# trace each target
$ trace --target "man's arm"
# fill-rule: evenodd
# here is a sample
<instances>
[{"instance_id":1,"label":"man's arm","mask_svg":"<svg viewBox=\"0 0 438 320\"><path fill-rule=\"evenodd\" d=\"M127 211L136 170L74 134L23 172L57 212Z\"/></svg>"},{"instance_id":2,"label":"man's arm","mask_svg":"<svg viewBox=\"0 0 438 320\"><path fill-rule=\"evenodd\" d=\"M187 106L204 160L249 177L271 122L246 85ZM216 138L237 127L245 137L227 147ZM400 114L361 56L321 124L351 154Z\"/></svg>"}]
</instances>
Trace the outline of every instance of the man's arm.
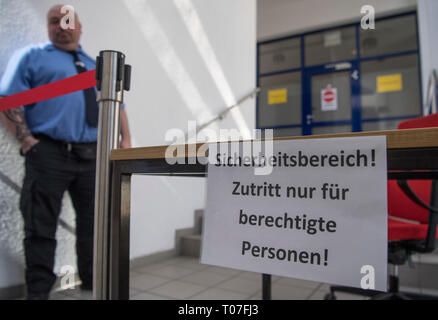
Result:
<instances>
[{"instance_id":1,"label":"man's arm","mask_svg":"<svg viewBox=\"0 0 438 320\"><path fill-rule=\"evenodd\" d=\"M120 129L121 135L120 148L130 148L131 146L131 139L128 121L127 115L125 109L121 109L120 112Z\"/></svg>"},{"instance_id":2,"label":"man's arm","mask_svg":"<svg viewBox=\"0 0 438 320\"><path fill-rule=\"evenodd\" d=\"M5 123L8 128L14 135L17 139L21 145L22 152L25 153L29 150L36 144L40 141L34 138L30 131L28 127L25 119L24 114L21 108L14 108L1 112L2 118L4 119ZM0 99L2 98L0 95Z\"/></svg>"}]
</instances>

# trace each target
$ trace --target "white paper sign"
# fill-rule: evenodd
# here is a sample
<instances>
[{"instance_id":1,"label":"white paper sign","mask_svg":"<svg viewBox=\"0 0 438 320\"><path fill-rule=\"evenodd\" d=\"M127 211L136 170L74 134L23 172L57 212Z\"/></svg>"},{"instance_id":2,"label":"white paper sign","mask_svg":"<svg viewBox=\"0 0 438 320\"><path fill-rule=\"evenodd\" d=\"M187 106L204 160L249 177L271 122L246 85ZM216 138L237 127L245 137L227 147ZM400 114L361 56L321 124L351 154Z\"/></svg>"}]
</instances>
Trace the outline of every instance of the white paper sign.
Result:
<instances>
[{"instance_id":1,"label":"white paper sign","mask_svg":"<svg viewBox=\"0 0 438 320\"><path fill-rule=\"evenodd\" d=\"M321 110L324 111L334 111L338 109L337 88L327 88L321 90Z\"/></svg>"},{"instance_id":2,"label":"white paper sign","mask_svg":"<svg viewBox=\"0 0 438 320\"><path fill-rule=\"evenodd\" d=\"M238 146L239 153L224 153L222 147L231 147L232 144L222 143L219 150L209 149L207 200L204 222L201 263L315 281L386 291L387 277L387 184L386 157L386 136L380 136L352 138L284 140L274 141L272 150L260 148L262 154L245 154L244 150L255 150L255 142L241 142ZM255 166L265 163L272 167L268 175L255 175Z\"/></svg>"}]
</instances>

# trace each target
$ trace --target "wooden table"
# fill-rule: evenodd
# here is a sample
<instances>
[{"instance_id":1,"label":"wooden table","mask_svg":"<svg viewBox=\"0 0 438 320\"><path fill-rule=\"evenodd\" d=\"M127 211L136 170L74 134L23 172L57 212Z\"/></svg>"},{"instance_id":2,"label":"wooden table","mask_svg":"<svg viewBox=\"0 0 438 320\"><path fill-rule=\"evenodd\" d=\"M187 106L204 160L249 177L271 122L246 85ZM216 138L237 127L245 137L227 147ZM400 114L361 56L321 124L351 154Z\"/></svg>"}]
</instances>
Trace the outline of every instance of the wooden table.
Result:
<instances>
[{"instance_id":1,"label":"wooden table","mask_svg":"<svg viewBox=\"0 0 438 320\"><path fill-rule=\"evenodd\" d=\"M168 146L162 146L122 149L116 149L111 152L111 177L112 181L110 202L109 251L108 259L109 271L108 287L110 299L129 299L129 293L130 203L131 174L138 174L168 176L189 176L202 177L206 176L207 165L200 163L196 157L196 152L204 144L184 145L186 151L184 164L168 164L165 157L165 153ZM382 135L387 136L387 166L389 179L438 179L438 128L425 128L423 129L414 129L366 132L277 138L273 140L283 140L371 136ZM270 275L262 275L262 299L270 299ZM188 163L188 159L192 160L193 164Z\"/></svg>"}]
</instances>

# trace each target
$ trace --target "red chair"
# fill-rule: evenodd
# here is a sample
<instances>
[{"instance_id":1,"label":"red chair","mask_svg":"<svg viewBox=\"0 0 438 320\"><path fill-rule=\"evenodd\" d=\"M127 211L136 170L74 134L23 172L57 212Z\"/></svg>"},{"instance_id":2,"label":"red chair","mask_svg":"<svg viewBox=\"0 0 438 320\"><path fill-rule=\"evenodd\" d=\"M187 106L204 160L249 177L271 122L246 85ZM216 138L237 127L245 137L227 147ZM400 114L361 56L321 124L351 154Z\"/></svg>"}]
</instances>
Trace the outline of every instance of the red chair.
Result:
<instances>
[{"instance_id":1,"label":"red chair","mask_svg":"<svg viewBox=\"0 0 438 320\"><path fill-rule=\"evenodd\" d=\"M398 266L405 264L413 253L428 253L434 251L437 235L438 211L438 186L435 180L411 180L408 184L407 180L388 180L388 262L392 267L389 277L389 286L387 294L376 291L340 286L330 286L330 293L326 295L325 299L336 299L335 292L339 291L369 296L373 299L393 300L404 299L438 299L437 297L427 295L399 292ZM428 127L438 127L438 113L433 115L407 120L400 123L397 129L423 128Z\"/></svg>"}]
</instances>

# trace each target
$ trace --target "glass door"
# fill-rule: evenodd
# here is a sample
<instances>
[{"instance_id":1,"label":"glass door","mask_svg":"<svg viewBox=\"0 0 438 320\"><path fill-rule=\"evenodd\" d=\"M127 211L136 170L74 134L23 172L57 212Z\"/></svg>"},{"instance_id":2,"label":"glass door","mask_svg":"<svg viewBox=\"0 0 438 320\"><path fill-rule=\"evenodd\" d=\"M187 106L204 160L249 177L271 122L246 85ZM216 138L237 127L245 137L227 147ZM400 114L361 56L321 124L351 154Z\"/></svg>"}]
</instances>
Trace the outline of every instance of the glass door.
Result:
<instances>
[{"instance_id":1,"label":"glass door","mask_svg":"<svg viewBox=\"0 0 438 320\"><path fill-rule=\"evenodd\" d=\"M357 90L360 90L359 83L359 69L355 68L353 63L346 62L333 65L326 65L321 67L309 68L306 72L305 78L306 86L306 94L304 108L305 117L303 119L303 129L305 135L360 131L360 108Z\"/></svg>"}]
</instances>

